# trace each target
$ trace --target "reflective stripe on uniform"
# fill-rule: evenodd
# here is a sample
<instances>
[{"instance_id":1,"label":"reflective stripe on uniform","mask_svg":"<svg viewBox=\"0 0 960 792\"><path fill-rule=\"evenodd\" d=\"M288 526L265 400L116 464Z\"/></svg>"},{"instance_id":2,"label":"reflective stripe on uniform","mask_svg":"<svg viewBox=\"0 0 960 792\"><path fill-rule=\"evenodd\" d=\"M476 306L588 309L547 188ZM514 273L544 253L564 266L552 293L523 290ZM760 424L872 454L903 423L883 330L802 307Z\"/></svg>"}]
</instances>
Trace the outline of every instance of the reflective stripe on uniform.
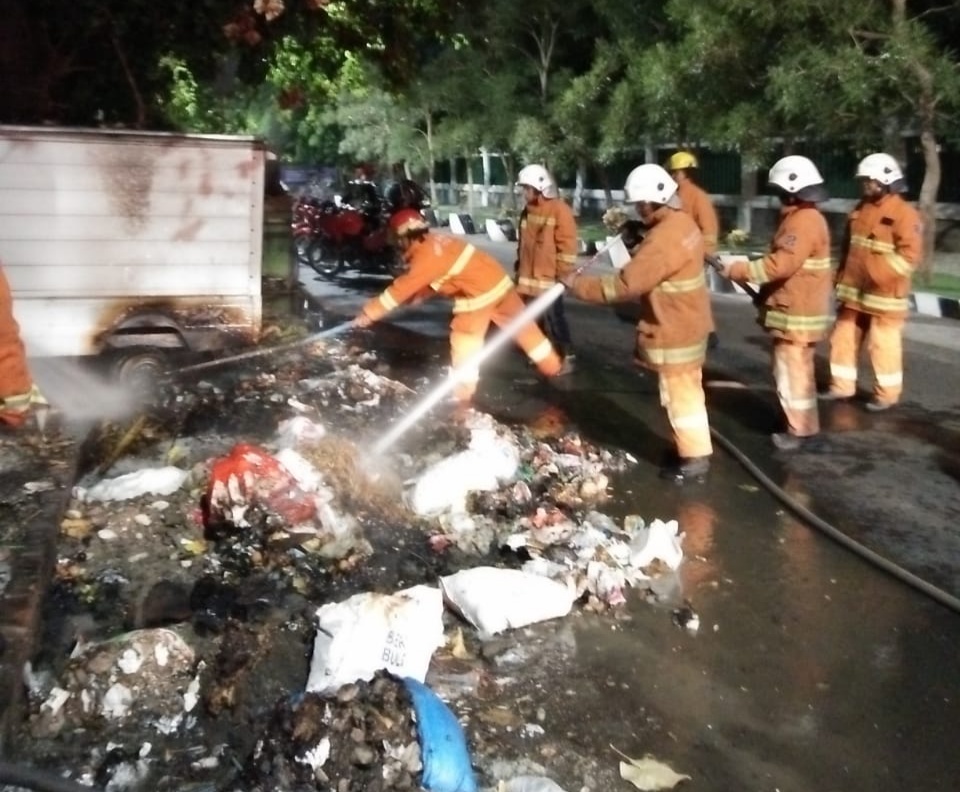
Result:
<instances>
[{"instance_id":1,"label":"reflective stripe on uniform","mask_svg":"<svg viewBox=\"0 0 960 792\"><path fill-rule=\"evenodd\" d=\"M556 219L551 216L546 216L535 214L527 214L525 219L527 224L542 226L552 226L556 225Z\"/></svg>"},{"instance_id":2,"label":"reflective stripe on uniform","mask_svg":"<svg viewBox=\"0 0 960 792\"><path fill-rule=\"evenodd\" d=\"M890 265L892 269L902 276L910 276L913 270L912 266L904 257L899 254L894 252L886 255L885 259Z\"/></svg>"},{"instance_id":3,"label":"reflective stripe on uniform","mask_svg":"<svg viewBox=\"0 0 960 792\"><path fill-rule=\"evenodd\" d=\"M535 363L541 362L550 356L553 351L553 347L548 338L543 338L545 339L527 353L528 358Z\"/></svg>"},{"instance_id":4,"label":"reflective stripe on uniform","mask_svg":"<svg viewBox=\"0 0 960 792\"><path fill-rule=\"evenodd\" d=\"M47 401L40 391L38 386L34 383L29 391L25 393L12 395L0 398L0 404L3 408L18 411L25 411L32 405L48 405Z\"/></svg>"},{"instance_id":5,"label":"reflective stripe on uniform","mask_svg":"<svg viewBox=\"0 0 960 792\"><path fill-rule=\"evenodd\" d=\"M517 285L521 287L546 290L555 285L555 281L551 280L536 278L524 277L522 276L517 279Z\"/></svg>"},{"instance_id":6,"label":"reflective stripe on uniform","mask_svg":"<svg viewBox=\"0 0 960 792\"><path fill-rule=\"evenodd\" d=\"M706 353L707 343L703 341L695 345L686 347L676 348L646 347L641 350L644 357L651 363L655 365L682 364L697 362L703 359Z\"/></svg>"},{"instance_id":7,"label":"reflective stripe on uniform","mask_svg":"<svg viewBox=\"0 0 960 792\"><path fill-rule=\"evenodd\" d=\"M388 288L380 294L378 301L386 313L388 313L398 307L400 303L395 299Z\"/></svg>"},{"instance_id":8,"label":"reflective stripe on uniform","mask_svg":"<svg viewBox=\"0 0 960 792\"><path fill-rule=\"evenodd\" d=\"M830 373L833 378L851 381L856 381L858 373L856 367L845 366L843 365L831 363L830 366Z\"/></svg>"},{"instance_id":9,"label":"reflective stripe on uniform","mask_svg":"<svg viewBox=\"0 0 960 792\"><path fill-rule=\"evenodd\" d=\"M771 309L766 312L764 322L765 327L787 331L817 331L826 330L833 321L830 315L813 315L809 316L791 315L781 311Z\"/></svg>"},{"instance_id":10,"label":"reflective stripe on uniform","mask_svg":"<svg viewBox=\"0 0 960 792\"><path fill-rule=\"evenodd\" d=\"M663 281L653 290L672 294L690 292L695 291L705 285L705 278L702 271L695 277L682 280L671 280Z\"/></svg>"},{"instance_id":11,"label":"reflective stripe on uniform","mask_svg":"<svg viewBox=\"0 0 960 792\"><path fill-rule=\"evenodd\" d=\"M467 244L463 250L445 274L431 283L430 288L437 290L452 278L461 273L466 266L470 258L476 250L474 246Z\"/></svg>"},{"instance_id":12,"label":"reflective stripe on uniform","mask_svg":"<svg viewBox=\"0 0 960 792\"><path fill-rule=\"evenodd\" d=\"M880 313L907 312L909 308L909 300L905 297L901 298L885 297L863 291L851 285L840 283L836 289L836 295L839 300L846 303L851 303Z\"/></svg>"},{"instance_id":13,"label":"reflective stripe on uniform","mask_svg":"<svg viewBox=\"0 0 960 792\"><path fill-rule=\"evenodd\" d=\"M672 415L671 422L674 428L679 429L694 429L709 428L708 413L704 410L702 411L681 416Z\"/></svg>"},{"instance_id":14,"label":"reflective stripe on uniform","mask_svg":"<svg viewBox=\"0 0 960 792\"><path fill-rule=\"evenodd\" d=\"M895 387L903 385L903 375L902 371L900 372L880 374L881 373L875 373L875 377L878 385L882 387Z\"/></svg>"},{"instance_id":15,"label":"reflective stripe on uniform","mask_svg":"<svg viewBox=\"0 0 960 792\"><path fill-rule=\"evenodd\" d=\"M747 265L748 281L756 284L765 283L769 280L764 264L764 258L747 261Z\"/></svg>"},{"instance_id":16,"label":"reflective stripe on uniform","mask_svg":"<svg viewBox=\"0 0 960 792\"><path fill-rule=\"evenodd\" d=\"M858 235L854 235L850 237L850 243L851 247L856 247L865 249L873 252L886 253L895 252L895 246L891 243L881 241Z\"/></svg>"},{"instance_id":17,"label":"reflective stripe on uniform","mask_svg":"<svg viewBox=\"0 0 960 792\"><path fill-rule=\"evenodd\" d=\"M617 300L619 296L617 289L618 276L609 275L603 276L599 279L599 283L602 295L606 302L613 302Z\"/></svg>"},{"instance_id":18,"label":"reflective stripe on uniform","mask_svg":"<svg viewBox=\"0 0 960 792\"><path fill-rule=\"evenodd\" d=\"M557 254L557 260L564 263L575 263L577 259L576 254Z\"/></svg>"},{"instance_id":19,"label":"reflective stripe on uniform","mask_svg":"<svg viewBox=\"0 0 960 792\"><path fill-rule=\"evenodd\" d=\"M453 305L453 313L463 313L478 310L489 306L499 301L513 286L511 279L507 277L503 277L493 288L482 294L471 298L463 298L455 299Z\"/></svg>"},{"instance_id":20,"label":"reflective stripe on uniform","mask_svg":"<svg viewBox=\"0 0 960 792\"><path fill-rule=\"evenodd\" d=\"M809 258L805 260L802 266L802 269L810 271L814 271L827 270L831 268L831 260L828 256L827 258Z\"/></svg>"}]
</instances>

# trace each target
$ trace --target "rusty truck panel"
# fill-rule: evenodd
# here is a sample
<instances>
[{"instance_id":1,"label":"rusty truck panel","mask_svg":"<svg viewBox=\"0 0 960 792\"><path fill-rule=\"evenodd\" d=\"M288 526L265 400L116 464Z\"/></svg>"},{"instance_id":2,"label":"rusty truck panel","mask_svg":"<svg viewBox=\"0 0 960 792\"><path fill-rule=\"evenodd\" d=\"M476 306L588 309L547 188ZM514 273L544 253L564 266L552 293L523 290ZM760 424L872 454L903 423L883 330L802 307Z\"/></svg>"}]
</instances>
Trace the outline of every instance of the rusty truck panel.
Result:
<instances>
[{"instance_id":1,"label":"rusty truck panel","mask_svg":"<svg viewBox=\"0 0 960 792\"><path fill-rule=\"evenodd\" d=\"M187 135L109 130L91 130L0 126L0 257L14 294L14 311L30 355L89 355L127 346L179 347L199 351L256 342L261 326L261 271L265 150L261 141L248 137Z\"/></svg>"}]
</instances>

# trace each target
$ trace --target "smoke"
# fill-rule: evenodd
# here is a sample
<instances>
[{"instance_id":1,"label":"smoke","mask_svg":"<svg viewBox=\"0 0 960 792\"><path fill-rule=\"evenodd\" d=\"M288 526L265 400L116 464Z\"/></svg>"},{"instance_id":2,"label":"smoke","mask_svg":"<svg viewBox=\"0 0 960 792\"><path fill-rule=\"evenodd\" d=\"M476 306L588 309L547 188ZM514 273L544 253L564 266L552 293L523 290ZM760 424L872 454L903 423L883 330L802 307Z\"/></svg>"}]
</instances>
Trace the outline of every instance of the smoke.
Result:
<instances>
[{"instance_id":1,"label":"smoke","mask_svg":"<svg viewBox=\"0 0 960 792\"><path fill-rule=\"evenodd\" d=\"M35 382L53 409L60 413L66 423L86 424L104 420L116 420L125 418L137 412L146 400L132 388L110 378L106 373L99 370L92 359L83 358L41 357L29 359L31 373Z\"/></svg>"}]
</instances>

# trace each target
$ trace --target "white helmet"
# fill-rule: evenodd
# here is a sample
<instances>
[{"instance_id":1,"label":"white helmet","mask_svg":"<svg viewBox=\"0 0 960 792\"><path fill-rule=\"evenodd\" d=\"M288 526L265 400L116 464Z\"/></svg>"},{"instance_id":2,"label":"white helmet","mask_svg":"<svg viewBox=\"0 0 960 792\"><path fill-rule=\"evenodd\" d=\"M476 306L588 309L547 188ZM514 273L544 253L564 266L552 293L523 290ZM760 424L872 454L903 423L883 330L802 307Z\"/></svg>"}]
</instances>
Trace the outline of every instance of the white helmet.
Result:
<instances>
[{"instance_id":1,"label":"white helmet","mask_svg":"<svg viewBox=\"0 0 960 792\"><path fill-rule=\"evenodd\" d=\"M791 155L779 159L771 168L768 175L768 182L780 189L786 194L794 196L803 201L818 202L826 200L827 196L826 190L823 186L823 178L814 163L806 157L797 155Z\"/></svg>"},{"instance_id":2,"label":"white helmet","mask_svg":"<svg viewBox=\"0 0 960 792\"><path fill-rule=\"evenodd\" d=\"M874 180L894 191L901 191L905 188L903 172L899 164L891 155L884 153L873 153L862 159L858 165L855 178L865 178Z\"/></svg>"},{"instance_id":3,"label":"white helmet","mask_svg":"<svg viewBox=\"0 0 960 792\"><path fill-rule=\"evenodd\" d=\"M677 183L664 168L656 164L648 163L639 166L632 170L627 178L624 189L626 200L631 203L642 202L650 202L660 204L667 204L676 193L678 188Z\"/></svg>"},{"instance_id":4,"label":"white helmet","mask_svg":"<svg viewBox=\"0 0 960 792\"><path fill-rule=\"evenodd\" d=\"M554 198L558 197L558 192L556 184L553 178L544 166L537 164L530 164L521 169L518 175L516 186L528 186L538 191L546 198Z\"/></svg>"}]
</instances>

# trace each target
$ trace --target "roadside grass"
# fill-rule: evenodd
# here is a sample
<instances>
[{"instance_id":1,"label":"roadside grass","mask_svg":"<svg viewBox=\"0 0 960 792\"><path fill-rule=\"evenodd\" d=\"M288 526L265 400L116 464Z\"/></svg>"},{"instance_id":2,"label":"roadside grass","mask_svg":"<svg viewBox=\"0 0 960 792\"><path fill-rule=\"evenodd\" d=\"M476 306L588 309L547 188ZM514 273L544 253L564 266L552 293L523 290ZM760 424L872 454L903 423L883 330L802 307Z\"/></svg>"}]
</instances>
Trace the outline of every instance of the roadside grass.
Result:
<instances>
[{"instance_id":1,"label":"roadside grass","mask_svg":"<svg viewBox=\"0 0 960 792\"><path fill-rule=\"evenodd\" d=\"M922 283L919 278L914 279L914 290L930 292L944 297L960 298L960 276L946 273L934 273L929 283ZM611 233L599 219L589 219L579 218L578 223L578 236L585 241L602 244ZM486 218L501 219L508 217L516 222L515 213L508 210L494 207L482 207L476 206L472 214L477 231L482 233ZM466 207L439 206L435 207L438 217L445 222L450 212L467 212Z\"/></svg>"}]
</instances>

